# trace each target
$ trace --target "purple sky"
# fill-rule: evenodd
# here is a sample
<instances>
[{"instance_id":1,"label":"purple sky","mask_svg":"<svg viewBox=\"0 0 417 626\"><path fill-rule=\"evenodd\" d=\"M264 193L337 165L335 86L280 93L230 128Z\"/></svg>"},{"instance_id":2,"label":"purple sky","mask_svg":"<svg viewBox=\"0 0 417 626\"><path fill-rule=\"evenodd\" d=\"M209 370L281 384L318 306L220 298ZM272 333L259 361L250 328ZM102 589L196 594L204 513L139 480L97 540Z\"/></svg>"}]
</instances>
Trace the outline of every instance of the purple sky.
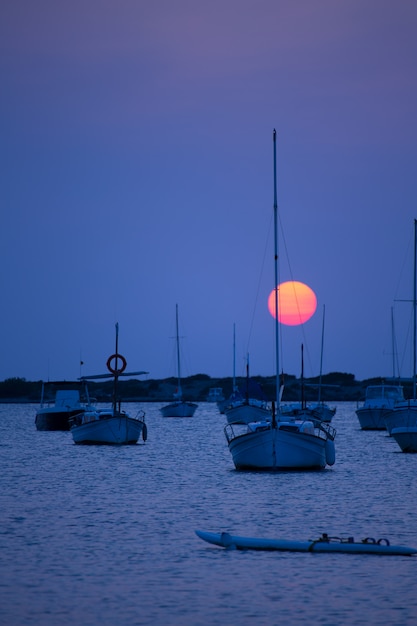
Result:
<instances>
[{"instance_id":1,"label":"purple sky","mask_svg":"<svg viewBox=\"0 0 417 626\"><path fill-rule=\"evenodd\" d=\"M233 323L236 327L236 374L243 374L245 354L249 351L252 374L274 374L273 323L266 302L273 285L273 128L277 128L278 201L285 243L280 235L281 281L292 279L307 283L317 293L318 311L303 327L282 327L282 366L285 372L300 375L300 342L305 344L305 375L319 374L323 304L326 308L324 371L352 372L359 379L392 375L391 312L393 305L401 376L411 375L411 304L393 301L412 298L413 219L417 216L417 3L413 0L295 0L174 0L71 0L8 0L0 5L1 244L1 343L0 380L18 375L29 380L75 378L80 374L80 356L84 362L82 374L103 373L107 358L114 350L114 323L120 324L119 347L131 370L145 368L153 379L174 375L175 303L179 305L183 376L204 373L214 377L233 375Z\"/></svg>"}]
</instances>

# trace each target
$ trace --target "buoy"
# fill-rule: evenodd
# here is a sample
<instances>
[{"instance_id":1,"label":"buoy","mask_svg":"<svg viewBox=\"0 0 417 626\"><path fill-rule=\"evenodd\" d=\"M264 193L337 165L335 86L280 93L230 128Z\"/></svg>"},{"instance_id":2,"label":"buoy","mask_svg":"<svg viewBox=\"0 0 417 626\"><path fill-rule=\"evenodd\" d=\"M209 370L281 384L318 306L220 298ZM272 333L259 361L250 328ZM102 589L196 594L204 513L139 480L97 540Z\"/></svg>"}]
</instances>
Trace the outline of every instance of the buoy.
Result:
<instances>
[{"instance_id":1,"label":"buoy","mask_svg":"<svg viewBox=\"0 0 417 626\"><path fill-rule=\"evenodd\" d=\"M334 465L336 459L335 448L334 440L328 438L326 442L325 447L326 463L331 466Z\"/></svg>"},{"instance_id":2,"label":"buoy","mask_svg":"<svg viewBox=\"0 0 417 626\"><path fill-rule=\"evenodd\" d=\"M145 423L143 424L142 433L142 438L145 443L147 439L147 427Z\"/></svg>"}]
</instances>

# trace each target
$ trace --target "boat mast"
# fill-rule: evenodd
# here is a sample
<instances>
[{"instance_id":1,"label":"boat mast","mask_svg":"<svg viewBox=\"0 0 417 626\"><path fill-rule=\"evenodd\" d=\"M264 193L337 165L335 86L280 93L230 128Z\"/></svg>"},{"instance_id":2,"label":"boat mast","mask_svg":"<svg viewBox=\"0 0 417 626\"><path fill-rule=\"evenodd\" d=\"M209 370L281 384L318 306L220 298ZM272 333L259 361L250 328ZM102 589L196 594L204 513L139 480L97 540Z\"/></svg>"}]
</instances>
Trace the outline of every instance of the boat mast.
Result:
<instances>
[{"instance_id":1,"label":"boat mast","mask_svg":"<svg viewBox=\"0 0 417 626\"><path fill-rule=\"evenodd\" d=\"M116 404L117 406L117 393L118 371L118 338L119 326L117 322L115 326L116 331L115 352L115 371L114 376L113 399L113 414L115 414L117 409Z\"/></svg>"},{"instance_id":2,"label":"boat mast","mask_svg":"<svg viewBox=\"0 0 417 626\"><path fill-rule=\"evenodd\" d=\"M319 381L318 398L318 402L320 405L321 400L321 396L322 376L322 367L323 359L324 337L325 315L325 305L323 305L323 309L322 330L321 346L320 367Z\"/></svg>"},{"instance_id":3,"label":"boat mast","mask_svg":"<svg viewBox=\"0 0 417 626\"><path fill-rule=\"evenodd\" d=\"M181 381L180 360L179 339L179 334L178 313L178 304L176 304L176 332L177 354L177 366L178 386L178 390L177 394L178 398L182 398Z\"/></svg>"},{"instance_id":4,"label":"boat mast","mask_svg":"<svg viewBox=\"0 0 417 626\"><path fill-rule=\"evenodd\" d=\"M249 401L249 353L247 353L246 368L246 392L245 396L247 404Z\"/></svg>"},{"instance_id":5,"label":"boat mast","mask_svg":"<svg viewBox=\"0 0 417 626\"><path fill-rule=\"evenodd\" d=\"M391 307L391 333L392 355L392 374L393 380L395 379L396 375L396 348L395 335L394 316L393 307ZM399 379L399 374L398 377Z\"/></svg>"},{"instance_id":6,"label":"boat mast","mask_svg":"<svg viewBox=\"0 0 417 626\"><path fill-rule=\"evenodd\" d=\"M236 376L235 372L236 358L235 351L236 353L235 346L235 322L233 325L233 393L237 392L236 391Z\"/></svg>"},{"instance_id":7,"label":"boat mast","mask_svg":"<svg viewBox=\"0 0 417 626\"><path fill-rule=\"evenodd\" d=\"M306 408L305 396L304 377L304 347L302 343L301 345L301 408L302 410Z\"/></svg>"},{"instance_id":8,"label":"boat mast","mask_svg":"<svg viewBox=\"0 0 417 626\"><path fill-rule=\"evenodd\" d=\"M273 133L273 153L274 175L274 255L275 287L274 291L275 303L275 340L276 374L276 405L277 413L279 412L280 398L279 371L279 341L278 318L278 218L277 195L276 159L276 131L274 128Z\"/></svg>"},{"instance_id":9,"label":"boat mast","mask_svg":"<svg viewBox=\"0 0 417 626\"><path fill-rule=\"evenodd\" d=\"M413 281L414 279L413 292L413 395L414 401L416 398L416 316L416 311L417 307L416 298L416 278L417 256L417 221L415 218L414 223L414 274Z\"/></svg>"}]
</instances>

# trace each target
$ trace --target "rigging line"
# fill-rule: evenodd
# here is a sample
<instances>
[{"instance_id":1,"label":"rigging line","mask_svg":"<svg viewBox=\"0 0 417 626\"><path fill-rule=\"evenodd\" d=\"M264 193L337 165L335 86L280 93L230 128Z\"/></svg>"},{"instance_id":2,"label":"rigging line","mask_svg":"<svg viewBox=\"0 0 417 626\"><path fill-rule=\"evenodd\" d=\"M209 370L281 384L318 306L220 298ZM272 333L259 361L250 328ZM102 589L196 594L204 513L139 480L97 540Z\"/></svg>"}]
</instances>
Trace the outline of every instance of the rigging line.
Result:
<instances>
[{"instance_id":1,"label":"rigging line","mask_svg":"<svg viewBox=\"0 0 417 626\"><path fill-rule=\"evenodd\" d=\"M398 294L402 277L405 271L404 269L406 265L406 263L408 267L410 252L410 251L412 239L412 235L410 234L403 259L403 262L400 271L396 288L395 287L394 297L394 301L398 299Z\"/></svg>"},{"instance_id":2,"label":"rigging line","mask_svg":"<svg viewBox=\"0 0 417 626\"><path fill-rule=\"evenodd\" d=\"M405 361L406 359L410 358L407 348L410 344L411 331L412 321L412 317L410 314L408 324L404 341L404 346L405 346L402 351L402 355L398 368L399 372L400 371L400 367L401 365L401 370L404 371L404 367Z\"/></svg>"},{"instance_id":3,"label":"rigging line","mask_svg":"<svg viewBox=\"0 0 417 626\"><path fill-rule=\"evenodd\" d=\"M270 233L272 229L272 222L273 216L271 216L269 221L269 225L266 239L259 277L255 300L252 315L247 343L246 354L250 352L249 347L251 337L253 329L256 309L259 298L259 294L261 285L261 281L264 270L266 256L267 254L269 238L270 238Z\"/></svg>"},{"instance_id":4,"label":"rigging line","mask_svg":"<svg viewBox=\"0 0 417 626\"><path fill-rule=\"evenodd\" d=\"M401 376L401 372L399 359L398 348L397 339L395 335L394 336L393 342L394 344L394 359L395 365L397 369L397 376L400 380ZM395 374L395 370L394 373L394 378L396 377Z\"/></svg>"},{"instance_id":5,"label":"rigging line","mask_svg":"<svg viewBox=\"0 0 417 626\"><path fill-rule=\"evenodd\" d=\"M392 311L392 325L391 329L392 339L393 361L393 378L401 378L400 366L398 350L398 346L396 334L395 329L395 322L393 314L393 308Z\"/></svg>"},{"instance_id":6,"label":"rigging line","mask_svg":"<svg viewBox=\"0 0 417 626\"><path fill-rule=\"evenodd\" d=\"M279 219L282 237L289 270L290 276L292 281L294 282L294 278L289 258L288 250L284 233L284 231L281 219L279 214ZM303 322L301 325L302 326L301 330L305 346L306 347L307 357L311 373L313 370L309 351ZM294 289L295 300L296 300L299 317L301 320L301 314L298 301L296 290Z\"/></svg>"}]
</instances>

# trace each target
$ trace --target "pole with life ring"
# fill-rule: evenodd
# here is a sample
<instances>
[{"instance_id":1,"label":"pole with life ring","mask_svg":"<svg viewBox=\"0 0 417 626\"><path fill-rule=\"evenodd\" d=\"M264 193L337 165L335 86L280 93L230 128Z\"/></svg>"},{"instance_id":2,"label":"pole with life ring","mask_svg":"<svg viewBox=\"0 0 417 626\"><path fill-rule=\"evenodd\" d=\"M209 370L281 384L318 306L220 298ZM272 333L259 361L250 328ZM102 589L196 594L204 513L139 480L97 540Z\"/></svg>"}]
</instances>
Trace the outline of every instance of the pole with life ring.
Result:
<instances>
[{"instance_id":1,"label":"pole with life ring","mask_svg":"<svg viewBox=\"0 0 417 626\"><path fill-rule=\"evenodd\" d=\"M125 357L118 353L118 336L119 326L116 322L116 338L115 353L108 358L107 363L107 367L114 377L113 402L113 413L116 414L117 408L117 386L118 378L124 371L126 367L127 363ZM119 358L121 362L121 368L118 367L118 362ZM114 360L114 367L112 364Z\"/></svg>"}]
</instances>

